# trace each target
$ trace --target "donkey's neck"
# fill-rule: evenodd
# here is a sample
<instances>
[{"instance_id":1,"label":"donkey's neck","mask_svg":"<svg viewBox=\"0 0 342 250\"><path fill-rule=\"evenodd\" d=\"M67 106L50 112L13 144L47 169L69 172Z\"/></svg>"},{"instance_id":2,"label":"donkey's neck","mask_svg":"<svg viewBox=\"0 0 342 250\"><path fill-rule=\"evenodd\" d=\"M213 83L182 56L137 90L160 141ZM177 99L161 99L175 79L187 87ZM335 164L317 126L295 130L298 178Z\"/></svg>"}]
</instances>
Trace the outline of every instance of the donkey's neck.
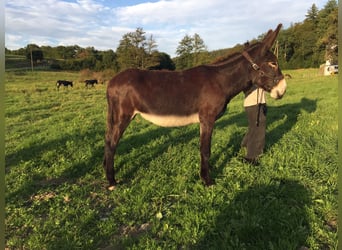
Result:
<instances>
[{"instance_id":1,"label":"donkey's neck","mask_svg":"<svg viewBox=\"0 0 342 250\"><path fill-rule=\"evenodd\" d=\"M226 81L223 81L222 88L226 95L230 99L249 88L250 88L251 84L250 68L248 62L244 62L244 58L241 57L241 59L234 62L235 63L229 62L231 63L217 65L217 67L220 77L224 77Z\"/></svg>"}]
</instances>

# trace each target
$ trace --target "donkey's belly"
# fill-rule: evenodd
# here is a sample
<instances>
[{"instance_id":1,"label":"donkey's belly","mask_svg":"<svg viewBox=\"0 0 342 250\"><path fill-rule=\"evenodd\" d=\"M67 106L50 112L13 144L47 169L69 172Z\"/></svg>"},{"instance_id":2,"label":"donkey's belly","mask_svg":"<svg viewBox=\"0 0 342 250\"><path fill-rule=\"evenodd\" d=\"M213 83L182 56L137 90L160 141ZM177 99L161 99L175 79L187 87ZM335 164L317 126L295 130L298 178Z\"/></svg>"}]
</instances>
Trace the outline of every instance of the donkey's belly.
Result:
<instances>
[{"instance_id":1,"label":"donkey's belly","mask_svg":"<svg viewBox=\"0 0 342 250\"><path fill-rule=\"evenodd\" d=\"M158 115L154 114L140 113L141 116L145 119L159 126L168 127L172 127L183 126L199 122L199 117L198 113L192 114L187 116L169 115Z\"/></svg>"}]
</instances>

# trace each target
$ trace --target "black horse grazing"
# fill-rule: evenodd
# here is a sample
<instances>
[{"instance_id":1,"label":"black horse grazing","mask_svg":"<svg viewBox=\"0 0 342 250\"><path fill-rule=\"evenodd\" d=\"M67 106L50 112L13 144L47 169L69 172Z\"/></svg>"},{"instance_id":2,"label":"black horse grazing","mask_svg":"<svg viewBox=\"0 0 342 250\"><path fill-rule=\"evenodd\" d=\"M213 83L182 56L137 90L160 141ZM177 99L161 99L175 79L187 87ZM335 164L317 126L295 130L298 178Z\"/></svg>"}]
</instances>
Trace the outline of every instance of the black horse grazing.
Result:
<instances>
[{"instance_id":1,"label":"black horse grazing","mask_svg":"<svg viewBox=\"0 0 342 250\"><path fill-rule=\"evenodd\" d=\"M281 28L280 23L275 31L270 30L262 41L248 47L241 53L237 53L216 64L199 66L183 71L150 71L135 69L129 69L118 74L108 83L107 92L108 111L107 116L107 128L105 139L104 167L110 190L114 189L116 184L114 167L114 155L120 138L130 122L136 114L140 114L143 118L161 126L182 126L194 123L200 123L200 154L201 158L200 175L205 185L214 184L209 175L209 162L211 143L211 139L215 121L225 112L227 105L231 99L242 91L247 91L254 84L269 92L272 98L279 99L286 93L286 82L278 64L277 58L270 50Z\"/></svg>"},{"instance_id":2,"label":"black horse grazing","mask_svg":"<svg viewBox=\"0 0 342 250\"><path fill-rule=\"evenodd\" d=\"M96 79L92 79L88 80L83 81L85 82L85 86L88 87L89 86L94 87L94 84L98 84L98 80Z\"/></svg>"},{"instance_id":3,"label":"black horse grazing","mask_svg":"<svg viewBox=\"0 0 342 250\"><path fill-rule=\"evenodd\" d=\"M68 87L69 86L73 87L73 82L71 81L62 80L58 80L56 84L57 89L59 90L59 87L63 85L64 87Z\"/></svg>"}]
</instances>

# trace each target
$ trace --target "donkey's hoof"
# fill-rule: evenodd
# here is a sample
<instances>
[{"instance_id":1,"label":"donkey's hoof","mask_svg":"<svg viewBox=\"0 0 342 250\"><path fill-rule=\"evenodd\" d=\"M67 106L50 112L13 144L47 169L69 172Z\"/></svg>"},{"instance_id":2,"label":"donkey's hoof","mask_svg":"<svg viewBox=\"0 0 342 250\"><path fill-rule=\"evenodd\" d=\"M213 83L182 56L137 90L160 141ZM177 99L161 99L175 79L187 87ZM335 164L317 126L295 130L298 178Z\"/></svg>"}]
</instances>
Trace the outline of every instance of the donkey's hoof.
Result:
<instances>
[{"instance_id":1,"label":"donkey's hoof","mask_svg":"<svg viewBox=\"0 0 342 250\"><path fill-rule=\"evenodd\" d=\"M212 180L210 180L207 184L206 182L206 186L209 187L215 185L215 182Z\"/></svg>"},{"instance_id":2,"label":"donkey's hoof","mask_svg":"<svg viewBox=\"0 0 342 250\"><path fill-rule=\"evenodd\" d=\"M256 158L250 158L244 157L243 160L245 163L250 164L254 166L259 166L260 164L259 160Z\"/></svg>"},{"instance_id":3,"label":"donkey's hoof","mask_svg":"<svg viewBox=\"0 0 342 250\"><path fill-rule=\"evenodd\" d=\"M109 185L107 189L110 191L112 191L116 188L115 185L111 185L110 187Z\"/></svg>"},{"instance_id":4,"label":"donkey's hoof","mask_svg":"<svg viewBox=\"0 0 342 250\"><path fill-rule=\"evenodd\" d=\"M205 186L208 187L213 185L216 183L211 179L204 179L203 181Z\"/></svg>"}]
</instances>

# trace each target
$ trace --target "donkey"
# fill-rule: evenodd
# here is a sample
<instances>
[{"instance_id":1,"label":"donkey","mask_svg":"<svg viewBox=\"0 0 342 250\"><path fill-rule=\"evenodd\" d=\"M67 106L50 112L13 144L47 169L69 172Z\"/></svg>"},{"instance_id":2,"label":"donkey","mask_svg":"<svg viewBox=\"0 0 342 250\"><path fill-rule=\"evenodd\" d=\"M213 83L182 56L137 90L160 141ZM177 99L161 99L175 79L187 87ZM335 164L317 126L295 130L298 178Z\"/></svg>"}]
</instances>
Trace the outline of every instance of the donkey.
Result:
<instances>
[{"instance_id":1,"label":"donkey","mask_svg":"<svg viewBox=\"0 0 342 250\"><path fill-rule=\"evenodd\" d=\"M61 85L62 86L67 87L69 86L73 87L73 83L72 81L62 80L57 80L56 85L58 91Z\"/></svg>"},{"instance_id":2,"label":"donkey","mask_svg":"<svg viewBox=\"0 0 342 250\"><path fill-rule=\"evenodd\" d=\"M85 87L92 86L90 87L94 87L95 84L98 84L98 80L96 79L89 79L84 81L85 83Z\"/></svg>"},{"instance_id":3,"label":"donkey","mask_svg":"<svg viewBox=\"0 0 342 250\"><path fill-rule=\"evenodd\" d=\"M241 53L237 53L216 64L198 66L184 71L152 71L136 69L128 69L114 76L108 84L106 94L108 106L107 113L107 127L105 137L104 159L103 164L110 190L114 189L116 184L114 167L114 155L120 139L132 119L139 114L145 119L157 125L168 127L183 126L195 123L200 123L200 176L206 187L214 184L209 174L209 161L211 150L211 139L215 121L225 112L227 105L232 98L243 91L247 91L254 84L269 92L272 98L279 99L286 93L286 81L279 67L277 57L270 51L282 26L280 23L275 30L269 30L262 41L248 47Z\"/></svg>"}]
</instances>

